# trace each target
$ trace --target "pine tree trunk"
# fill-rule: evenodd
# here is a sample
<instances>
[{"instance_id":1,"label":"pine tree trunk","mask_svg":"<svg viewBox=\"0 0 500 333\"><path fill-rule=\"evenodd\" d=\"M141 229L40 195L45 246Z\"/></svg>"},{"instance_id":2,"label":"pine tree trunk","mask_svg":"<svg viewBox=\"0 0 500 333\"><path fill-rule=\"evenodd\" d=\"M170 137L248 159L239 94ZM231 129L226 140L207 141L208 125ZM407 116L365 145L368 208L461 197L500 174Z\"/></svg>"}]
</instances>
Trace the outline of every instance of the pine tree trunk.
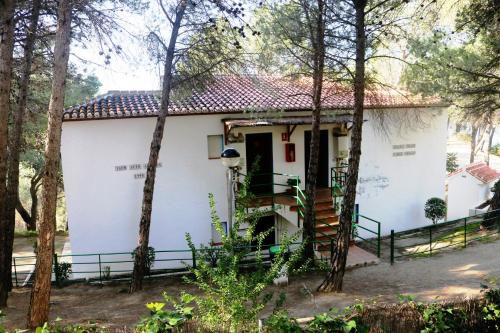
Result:
<instances>
[{"instance_id":1,"label":"pine tree trunk","mask_svg":"<svg viewBox=\"0 0 500 333\"><path fill-rule=\"evenodd\" d=\"M0 307L6 306L11 283L11 277L7 275L10 270L11 263L6 264L7 258L9 257L6 237L9 227L2 218L6 209L7 190L6 186L7 166L8 120L10 109L10 98L12 75L12 62L14 42L14 29L15 25L14 18L15 0L4 0L0 2Z\"/></svg>"},{"instance_id":2,"label":"pine tree trunk","mask_svg":"<svg viewBox=\"0 0 500 333\"><path fill-rule=\"evenodd\" d=\"M486 148L485 157L485 161L488 166L490 165L490 153L492 146L494 136L495 132L495 126L491 124L490 123L489 130L488 143Z\"/></svg>"},{"instance_id":3,"label":"pine tree trunk","mask_svg":"<svg viewBox=\"0 0 500 333\"><path fill-rule=\"evenodd\" d=\"M25 223L28 231L33 231L37 229L32 229L33 223L31 216L28 212L24 207L19 199L20 198L17 199L16 210L19 214Z\"/></svg>"},{"instance_id":4,"label":"pine tree trunk","mask_svg":"<svg viewBox=\"0 0 500 333\"><path fill-rule=\"evenodd\" d=\"M356 69L354 81L354 110L353 125L351 135L351 146L348 164L348 171L346 185L337 235L337 239L332 256L331 261L332 268L322 283L318 288L318 291L327 292L339 292L342 290L343 280L349 247L351 233L352 215L353 217L356 195L356 191L361 153L362 128L363 124L365 86L365 61L366 43L365 20L365 9L367 0L354 0L353 2L356 13Z\"/></svg>"},{"instance_id":5,"label":"pine tree trunk","mask_svg":"<svg viewBox=\"0 0 500 333\"><path fill-rule=\"evenodd\" d=\"M43 172L42 189L42 211L39 229L37 255L35 270L35 278L31 293L30 304L27 319L27 328L34 328L41 325L48 320L52 272L52 261L54 250L55 224L57 197L57 179L59 168L62 124L64 105L64 97L71 38L71 15L72 5L71 0L60 0L58 8L58 20L54 51L54 63L52 89L48 113L48 120L47 139L45 149L45 167Z\"/></svg>"},{"instance_id":6,"label":"pine tree trunk","mask_svg":"<svg viewBox=\"0 0 500 333\"><path fill-rule=\"evenodd\" d=\"M315 224L315 203L317 178L319 158L321 111L321 101L323 80L325 52L324 37L325 28L324 17L324 0L317 0L318 11L315 23L316 30L311 36L314 53L313 90L313 101L312 122L309 163L305 190L306 200L304 221L303 226L304 258L314 260L314 254Z\"/></svg>"},{"instance_id":7,"label":"pine tree trunk","mask_svg":"<svg viewBox=\"0 0 500 333\"><path fill-rule=\"evenodd\" d=\"M159 154L161 147L170 98L173 80L173 65L175 53L175 48L180 27L188 1L182 0L176 14L169 42L164 69L164 80L162 90L161 104L151 144L146 176L143 192L143 196L142 209L139 230L138 246L134 260L134 265L130 290L131 293L142 289L143 278L146 273L146 257L148 253L149 243L149 237L154 189L156 172Z\"/></svg>"},{"instance_id":8,"label":"pine tree trunk","mask_svg":"<svg viewBox=\"0 0 500 333\"><path fill-rule=\"evenodd\" d=\"M478 131L478 126L474 124L472 127L471 140L471 146L470 159L470 163L474 163L475 158L477 141Z\"/></svg>"},{"instance_id":9,"label":"pine tree trunk","mask_svg":"<svg viewBox=\"0 0 500 333\"><path fill-rule=\"evenodd\" d=\"M12 278L11 280L12 271L11 267L14 237L15 221L15 215L19 192L19 166L22 130L23 123L27 100L28 89L30 77L33 51L41 4L41 0L33 0L30 22L26 32L26 38L24 48L24 55L17 102L17 111L12 113L13 123L13 128L9 144L9 152L7 194L6 208L3 217L3 222L7 229L4 238L5 253L4 262L6 268L4 277L5 281L10 281L9 291L12 289Z\"/></svg>"}]
</instances>

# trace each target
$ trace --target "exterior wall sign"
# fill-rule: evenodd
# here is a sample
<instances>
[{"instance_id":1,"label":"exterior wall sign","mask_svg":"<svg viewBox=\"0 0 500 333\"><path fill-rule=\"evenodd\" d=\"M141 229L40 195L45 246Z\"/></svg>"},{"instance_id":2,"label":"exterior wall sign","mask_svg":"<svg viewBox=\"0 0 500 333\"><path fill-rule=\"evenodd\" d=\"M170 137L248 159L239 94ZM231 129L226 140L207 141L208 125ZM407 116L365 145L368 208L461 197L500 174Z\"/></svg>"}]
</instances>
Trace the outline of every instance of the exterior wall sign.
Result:
<instances>
[{"instance_id":1,"label":"exterior wall sign","mask_svg":"<svg viewBox=\"0 0 500 333\"><path fill-rule=\"evenodd\" d=\"M397 145L392 145L393 151L392 157L400 157L416 155L416 144L399 144Z\"/></svg>"},{"instance_id":2,"label":"exterior wall sign","mask_svg":"<svg viewBox=\"0 0 500 333\"><path fill-rule=\"evenodd\" d=\"M147 170L147 163L139 164L141 163L133 163L135 164L123 165L117 165L114 167L114 171L117 172L132 171ZM144 172L140 172L138 173L134 173L133 178L136 179L143 179L145 178L145 174ZM157 168L161 168L162 166L162 162L158 162L157 167Z\"/></svg>"}]
</instances>

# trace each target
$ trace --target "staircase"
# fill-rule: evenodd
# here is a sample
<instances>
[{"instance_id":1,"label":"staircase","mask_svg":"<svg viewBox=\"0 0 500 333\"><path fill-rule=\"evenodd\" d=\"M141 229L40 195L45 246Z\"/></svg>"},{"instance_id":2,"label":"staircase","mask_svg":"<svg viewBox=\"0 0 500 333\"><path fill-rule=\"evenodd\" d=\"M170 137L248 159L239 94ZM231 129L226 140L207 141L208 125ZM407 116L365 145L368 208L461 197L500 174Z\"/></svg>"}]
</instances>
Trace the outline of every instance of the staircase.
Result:
<instances>
[{"instance_id":1,"label":"staircase","mask_svg":"<svg viewBox=\"0 0 500 333\"><path fill-rule=\"evenodd\" d=\"M316 194L315 207L315 241L321 243L316 245L316 250L320 252L326 251L330 252L331 240L335 239L339 221L339 217L334 207L334 204L330 189L318 189ZM294 205L289 210L296 211L304 208Z\"/></svg>"}]
</instances>

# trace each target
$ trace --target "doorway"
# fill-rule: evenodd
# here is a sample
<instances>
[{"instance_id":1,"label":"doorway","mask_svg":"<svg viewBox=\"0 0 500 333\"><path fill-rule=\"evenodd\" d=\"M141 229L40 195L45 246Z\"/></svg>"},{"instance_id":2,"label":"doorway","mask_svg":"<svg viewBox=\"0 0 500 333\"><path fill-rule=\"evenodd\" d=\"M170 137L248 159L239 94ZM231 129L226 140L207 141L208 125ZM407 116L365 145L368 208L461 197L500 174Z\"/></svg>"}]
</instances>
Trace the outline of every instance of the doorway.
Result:
<instances>
[{"instance_id":1,"label":"doorway","mask_svg":"<svg viewBox=\"0 0 500 333\"><path fill-rule=\"evenodd\" d=\"M263 238L262 244L263 248L268 248L276 243L275 220L275 215L269 215L260 217L256 224L254 234L257 235L260 233L269 232L264 239ZM251 245L258 246L257 242L253 242L255 243ZM269 233L270 228L271 230Z\"/></svg>"},{"instance_id":2,"label":"doorway","mask_svg":"<svg viewBox=\"0 0 500 333\"><path fill-rule=\"evenodd\" d=\"M319 156L318 165L318 173L316 183L317 188L329 188L329 165L328 134L328 130L321 130L320 133ZM306 179L307 181L308 169L309 167L310 153L311 131L305 131L304 135L305 159L305 171Z\"/></svg>"},{"instance_id":3,"label":"doorway","mask_svg":"<svg viewBox=\"0 0 500 333\"><path fill-rule=\"evenodd\" d=\"M273 183L272 185L273 177L273 158L272 133L258 133L256 134L246 134L245 144L246 148L246 155L247 173L253 172L249 189L253 194L258 195L273 194Z\"/></svg>"}]
</instances>

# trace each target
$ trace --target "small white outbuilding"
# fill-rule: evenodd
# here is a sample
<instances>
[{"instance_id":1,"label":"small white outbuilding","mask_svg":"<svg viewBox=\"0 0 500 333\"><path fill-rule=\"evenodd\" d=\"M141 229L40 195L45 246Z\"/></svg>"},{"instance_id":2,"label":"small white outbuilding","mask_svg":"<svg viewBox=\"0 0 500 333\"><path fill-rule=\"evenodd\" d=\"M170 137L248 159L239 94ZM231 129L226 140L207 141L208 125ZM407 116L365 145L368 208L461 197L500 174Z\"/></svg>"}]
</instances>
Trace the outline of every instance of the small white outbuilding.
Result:
<instances>
[{"instance_id":1,"label":"small white outbuilding","mask_svg":"<svg viewBox=\"0 0 500 333\"><path fill-rule=\"evenodd\" d=\"M491 189L493 185L500 177L500 173L490 167L483 162L477 162L459 169L454 172L449 174L447 178L447 200L448 214L447 219L452 220L479 213L476 207L488 200L492 195Z\"/></svg>"}]
</instances>

